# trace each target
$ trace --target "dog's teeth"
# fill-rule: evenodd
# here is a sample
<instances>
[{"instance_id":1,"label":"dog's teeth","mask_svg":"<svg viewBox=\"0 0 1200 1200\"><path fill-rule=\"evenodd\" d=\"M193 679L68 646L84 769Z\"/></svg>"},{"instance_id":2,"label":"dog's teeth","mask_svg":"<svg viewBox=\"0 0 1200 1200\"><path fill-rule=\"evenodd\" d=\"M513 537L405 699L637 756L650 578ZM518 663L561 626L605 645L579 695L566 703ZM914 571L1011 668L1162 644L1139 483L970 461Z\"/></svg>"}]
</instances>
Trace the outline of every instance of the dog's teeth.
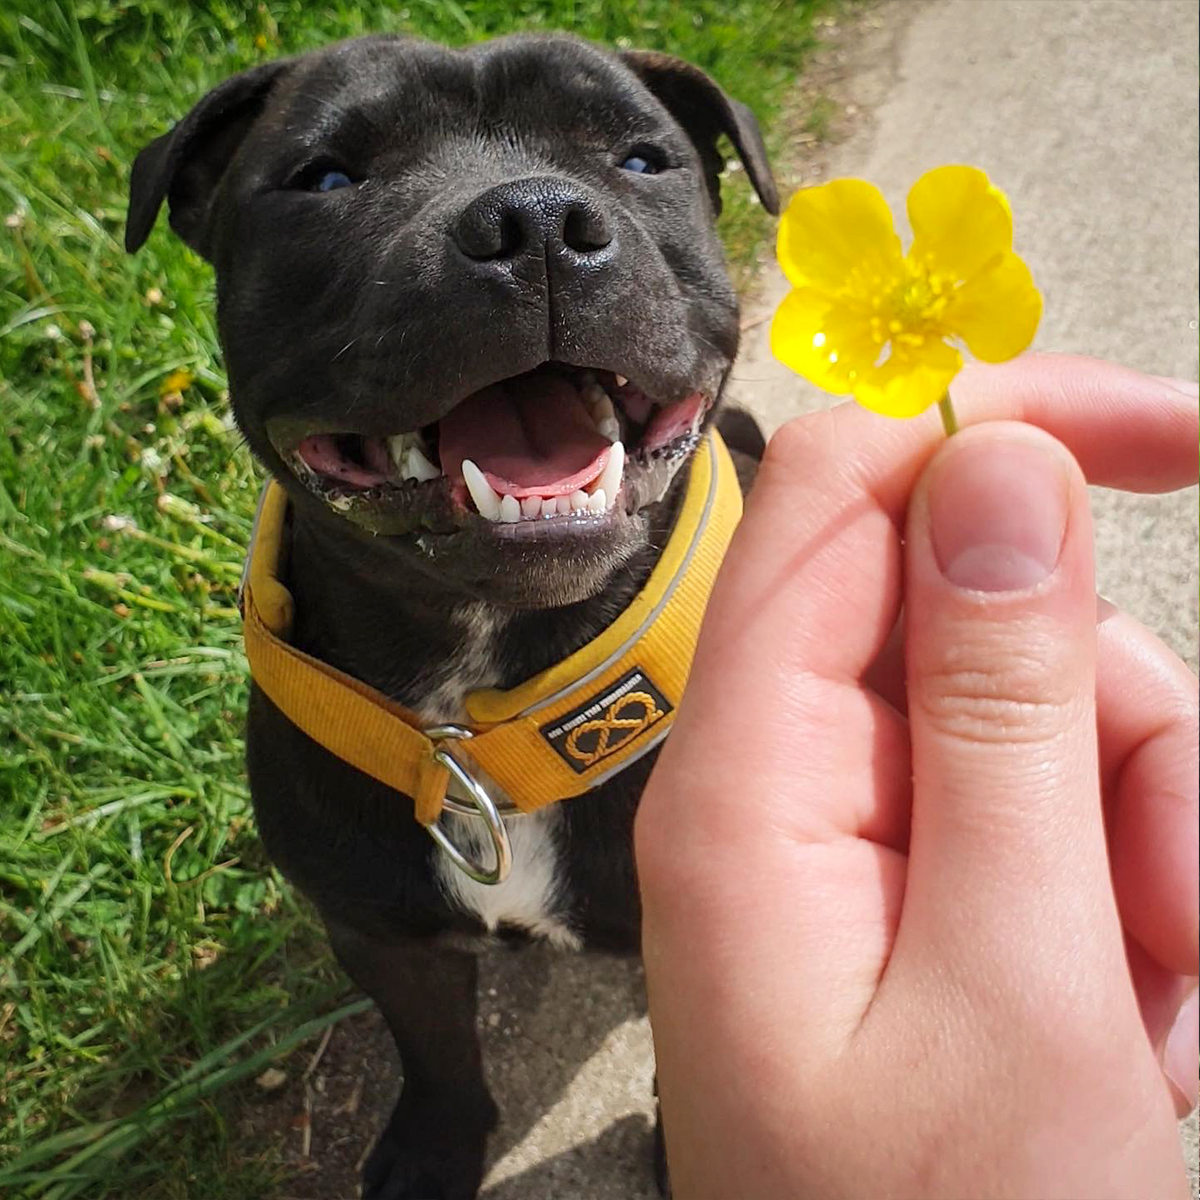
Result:
<instances>
[{"instance_id":1,"label":"dog's teeth","mask_svg":"<svg viewBox=\"0 0 1200 1200\"><path fill-rule=\"evenodd\" d=\"M612 400L607 394L601 391L598 397L590 402L590 413L598 431L610 441L614 441L620 437L620 427Z\"/></svg>"},{"instance_id":2,"label":"dog's teeth","mask_svg":"<svg viewBox=\"0 0 1200 1200\"><path fill-rule=\"evenodd\" d=\"M615 384L618 388L626 386L628 380L625 376L618 374L614 375Z\"/></svg>"},{"instance_id":3,"label":"dog's teeth","mask_svg":"<svg viewBox=\"0 0 1200 1200\"><path fill-rule=\"evenodd\" d=\"M303 458L298 452L294 452L291 456L290 463L293 469L301 479L316 480L320 477L308 465Z\"/></svg>"},{"instance_id":4,"label":"dog's teeth","mask_svg":"<svg viewBox=\"0 0 1200 1200\"><path fill-rule=\"evenodd\" d=\"M540 516L542 509L542 498L537 496L530 496L522 499L520 507L522 516L527 519L532 519Z\"/></svg>"},{"instance_id":5,"label":"dog's teeth","mask_svg":"<svg viewBox=\"0 0 1200 1200\"><path fill-rule=\"evenodd\" d=\"M554 510L556 515L568 515L572 510L572 501L570 496L559 496L554 502Z\"/></svg>"},{"instance_id":6,"label":"dog's teeth","mask_svg":"<svg viewBox=\"0 0 1200 1200\"><path fill-rule=\"evenodd\" d=\"M411 448L421 448L420 435L416 430L388 437L387 444L389 454L397 469L403 470L404 460Z\"/></svg>"},{"instance_id":7,"label":"dog's teeth","mask_svg":"<svg viewBox=\"0 0 1200 1200\"><path fill-rule=\"evenodd\" d=\"M602 492L608 497L615 498L618 492L622 482L625 453L622 441L616 440L611 446L608 461L599 479L595 492Z\"/></svg>"},{"instance_id":8,"label":"dog's teeth","mask_svg":"<svg viewBox=\"0 0 1200 1200\"><path fill-rule=\"evenodd\" d=\"M464 459L462 463L462 473L469 493L479 513L490 521L501 520L501 499L487 481L482 472L472 460Z\"/></svg>"},{"instance_id":9,"label":"dog's teeth","mask_svg":"<svg viewBox=\"0 0 1200 1200\"><path fill-rule=\"evenodd\" d=\"M607 497L603 488L598 488L589 496L587 507L588 511L595 514L603 513L607 507Z\"/></svg>"},{"instance_id":10,"label":"dog's teeth","mask_svg":"<svg viewBox=\"0 0 1200 1200\"><path fill-rule=\"evenodd\" d=\"M521 505L513 495L506 495L501 498L499 509L499 521L506 523L515 523L521 518Z\"/></svg>"},{"instance_id":11,"label":"dog's teeth","mask_svg":"<svg viewBox=\"0 0 1200 1200\"><path fill-rule=\"evenodd\" d=\"M584 384L581 390L582 398L589 407L594 408L608 397L602 386L593 379Z\"/></svg>"},{"instance_id":12,"label":"dog's teeth","mask_svg":"<svg viewBox=\"0 0 1200 1200\"><path fill-rule=\"evenodd\" d=\"M414 445L407 450L401 470L403 478L407 479L411 478L423 482L440 477L441 471L429 461L421 450Z\"/></svg>"},{"instance_id":13,"label":"dog's teeth","mask_svg":"<svg viewBox=\"0 0 1200 1200\"><path fill-rule=\"evenodd\" d=\"M605 420L615 419L616 415L612 400L604 391L600 390L598 397L591 401L591 412L594 420L598 425Z\"/></svg>"},{"instance_id":14,"label":"dog's teeth","mask_svg":"<svg viewBox=\"0 0 1200 1200\"><path fill-rule=\"evenodd\" d=\"M589 498L588 494L581 489L571 494L570 499L571 510L575 512L586 511L588 506Z\"/></svg>"}]
</instances>

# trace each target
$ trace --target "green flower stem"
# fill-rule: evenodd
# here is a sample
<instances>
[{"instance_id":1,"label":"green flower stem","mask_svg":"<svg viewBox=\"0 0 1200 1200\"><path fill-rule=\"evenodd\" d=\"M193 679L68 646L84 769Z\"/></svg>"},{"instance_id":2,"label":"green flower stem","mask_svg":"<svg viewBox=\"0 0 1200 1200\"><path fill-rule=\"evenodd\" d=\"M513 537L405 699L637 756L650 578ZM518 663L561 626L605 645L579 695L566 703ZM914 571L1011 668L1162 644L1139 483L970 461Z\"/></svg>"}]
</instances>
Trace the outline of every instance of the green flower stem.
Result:
<instances>
[{"instance_id":1,"label":"green flower stem","mask_svg":"<svg viewBox=\"0 0 1200 1200\"><path fill-rule=\"evenodd\" d=\"M953 408L949 393L947 392L938 403L939 410L947 437L951 436L957 432L959 427L955 412Z\"/></svg>"}]
</instances>

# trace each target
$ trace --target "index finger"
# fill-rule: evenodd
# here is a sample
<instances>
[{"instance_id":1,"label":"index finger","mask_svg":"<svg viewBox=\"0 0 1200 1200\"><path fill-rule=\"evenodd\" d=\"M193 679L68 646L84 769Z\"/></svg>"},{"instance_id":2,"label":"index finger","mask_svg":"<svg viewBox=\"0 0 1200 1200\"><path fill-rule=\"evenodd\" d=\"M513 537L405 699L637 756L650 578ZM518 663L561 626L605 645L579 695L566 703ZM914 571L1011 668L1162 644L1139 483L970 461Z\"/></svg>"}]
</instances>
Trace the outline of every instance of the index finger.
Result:
<instances>
[{"instance_id":1,"label":"index finger","mask_svg":"<svg viewBox=\"0 0 1200 1200\"><path fill-rule=\"evenodd\" d=\"M943 434L935 411L908 421L886 421L850 403L788 423L772 438L711 603L712 623L733 634L721 613L753 614L753 625L786 636L788 654L800 669L836 678L858 677L878 652L896 620L899 597L899 539L909 494ZM1032 355L998 366L971 364L951 389L962 425L991 420L1024 420L1049 432L1070 449L1090 483L1143 492L1169 491L1197 482L1199 417L1195 399L1164 380L1098 360L1074 356ZM790 615L775 627L770 616L782 608Z\"/></svg>"}]
</instances>

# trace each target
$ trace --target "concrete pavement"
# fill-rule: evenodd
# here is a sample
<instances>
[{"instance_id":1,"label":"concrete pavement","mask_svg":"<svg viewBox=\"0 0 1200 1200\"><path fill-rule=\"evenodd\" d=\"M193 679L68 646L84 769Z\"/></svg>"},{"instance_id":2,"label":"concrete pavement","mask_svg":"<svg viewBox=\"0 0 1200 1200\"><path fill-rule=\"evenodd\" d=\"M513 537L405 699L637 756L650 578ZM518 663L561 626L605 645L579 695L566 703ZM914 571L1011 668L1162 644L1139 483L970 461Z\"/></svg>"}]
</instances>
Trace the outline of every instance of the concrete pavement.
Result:
<instances>
[{"instance_id":1,"label":"concrete pavement","mask_svg":"<svg viewBox=\"0 0 1200 1200\"><path fill-rule=\"evenodd\" d=\"M793 183L808 184L836 175L859 175L877 183L900 213L908 186L927 168L952 161L980 165L1011 195L1019 249L1047 299L1037 347L1101 355L1156 373L1197 379L1197 6L1188 0L891 0L857 18L834 42L832 92L845 113L853 110L848 138L836 146L798 154ZM491 1084L505 1116L485 1194L491 1200L653 1200L650 1160L652 1054L637 965L499 949L484 962L481 1025ZM1101 592L1145 621L1195 666L1197 639L1197 498L1194 492L1170 498L1137 498L1096 492ZM829 402L771 360L763 322L749 329L734 391L770 425ZM785 289L777 271L768 270L751 322L774 307ZM358 1116L365 1128L376 1128L383 1113Z\"/></svg>"}]
</instances>

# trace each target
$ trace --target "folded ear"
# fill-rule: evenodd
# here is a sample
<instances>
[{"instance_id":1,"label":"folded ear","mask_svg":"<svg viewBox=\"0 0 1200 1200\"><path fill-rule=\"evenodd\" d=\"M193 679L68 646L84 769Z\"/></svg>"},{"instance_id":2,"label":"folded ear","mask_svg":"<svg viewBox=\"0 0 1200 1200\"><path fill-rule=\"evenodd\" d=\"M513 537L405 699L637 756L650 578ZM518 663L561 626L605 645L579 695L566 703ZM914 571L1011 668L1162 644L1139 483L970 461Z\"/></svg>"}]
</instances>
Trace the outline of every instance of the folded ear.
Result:
<instances>
[{"instance_id":1,"label":"folded ear","mask_svg":"<svg viewBox=\"0 0 1200 1200\"><path fill-rule=\"evenodd\" d=\"M164 199L168 199L170 226L187 243L201 254L206 255L208 220L216 190L225 171L254 120L262 110L267 93L290 63L285 59L257 66L230 78L208 93L173 129L151 142L138 155L132 168L125 240L126 251L135 252L147 240Z\"/></svg>"},{"instance_id":2,"label":"folded ear","mask_svg":"<svg viewBox=\"0 0 1200 1200\"><path fill-rule=\"evenodd\" d=\"M701 155L716 211L720 212L719 175L725 164L717 149L717 138L724 133L729 137L765 209L774 216L779 212L778 194L756 118L747 106L731 98L702 70L678 58L651 51L628 51L619 56L671 113L686 131Z\"/></svg>"}]
</instances>

